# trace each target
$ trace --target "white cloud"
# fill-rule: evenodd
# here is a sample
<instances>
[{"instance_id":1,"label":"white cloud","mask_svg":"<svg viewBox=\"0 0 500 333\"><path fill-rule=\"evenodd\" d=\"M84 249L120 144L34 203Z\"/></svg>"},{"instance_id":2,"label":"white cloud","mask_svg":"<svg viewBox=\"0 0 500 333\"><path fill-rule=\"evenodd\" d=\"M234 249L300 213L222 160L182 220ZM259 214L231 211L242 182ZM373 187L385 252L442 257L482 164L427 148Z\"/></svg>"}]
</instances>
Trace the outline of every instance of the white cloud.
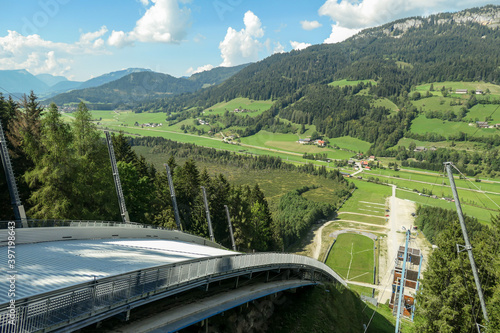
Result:
<instances>
[{"instance_id":1,"label":"white cloud","mask_svg":"<svg viewBox=\"0 0 500 333\"><path fill-rule=\"evenodd\" d=\"M466 1L446 0L433 0L419 1L397 0L340 0L327 0L319 9L319 15L328 16L335 22L343 27L354 29L365 28L383 24L398 19L411 16L426 15L446 11L445 12L484 5L489 1L481 0L470 0Z\"/></svg>"},{"instance_id":2,"label":"white cloud","mask_svg":"<svg viewBox=\"0 0 500 333\"><path fill-rule=\"evenodd\" d=\"M33 74L47 73L55 75L63 75L71 68L70 66L75 57L82 55L97 54L105 54L108 52L105 48L104 41L101 37L108 31L104 25L99 31L86 33L82 33L78 41L72 44L66 43L59 43L46 40L35 34L24 36L15 31L8 31L7 35L0 38L0 69L26 69Z\"/></svg>"},{"instance_id":3,"label":"white cloud","mask_svg":"<svg viewBox=\"0 0 500 333\"><path fill-rule=\"evenodd\" d=\"M145 6L149 5L149 0L139 0L139 2L140 2Z\"/></svg>"},{"instance_id":4,"label":"white cloud","mask_svg":"<svg viewBox=\"0 0 500 333\"><path fill-rule=\"evenodd\" d=\"M303 42L291 41L290 42L290 43L293 49L296 50L302 50L312 45L313 44Z\"/></svg>"},{"instance_id":5,"label":"white cloud","mask_svg":"<svg viewBox=\"0 0 500 333\"><path fill-rule=\"evenodd\" d=\"M361 31L361 29L353 29L342 27L337 24L332 24L332 31L330 35L327 39L325 39L324 43L331 44L341 42Z\"/></svg>"},{"instance_id":6,"label":"white cloud","mask_svg":"<svg viewBox=\"0 0 500 333\"><path fill-rule=\"evenodd\" d=\"M192 67L191 67L185 72L188 74L195 74L200 73L206 71L208 71L214 68L214 66L210 64L206 64L208 65L201 66L196 69L195 69Z\"/></svg>"},{"instance_id":7,"label":"white cloud","mask_svg":"<svg viewBox=\"0 0 500 333\"><path fill-rule=\"evenodd\" d=\"M226 67L238 65L244 63L258 60L258 53L263 48L263 44L256 39L264 37L264 31L260 20L252 11L247 11L244 16L244 20L245 28L239 31L237 31L231 27L228 28L224 40L220 42L219 47L223 61L221 65Z\"/></svg>"},{"instance_id":8,"label":"white cloud","mask_svg":"<svg viewBox=\"0 0 500 333\"><path fill-rule=\"evenodd\" d=\"M127 46L133 45L133 41L125 32L121 31L117 31L113 30L110 36L107 41L108 45L120 48Z\"/></svg>"},{"instance_id":9,"label":"white cloud","mask_svg":"<svg viewBox=\"0 0 500 333\"><path fill-rule=\"evenodd\" d=\"M111 35L108 39L108 44L112 46L121 47L132 45L134 41L147 42L172 43L177 44L183 41L191 24L190 18L191 10L185 7L181 8L178 0L151 0L152 5L136 23L135 27L131 32L113 31ZM139 0L145 5L149 4L149 0ZM179 0L183 3L186 3L186 0Z\"/></svg>"},{"instance_id":10,"label":"white cloud","mask_svg":"<svg viewBox=\"0 0 500 333\"><path fill-rule=\"evenodd\" d=\"M284 47L280 42L277 42L276 41L275 46L273 50L273 54L280 53L285 53Z\"/></svg>"},{"instance_id":11,"label":"white cloud","mask_svg":"<svg viewBox=\"0 0 500 333\"><path fill-rule=\"evenodd\" d=\"M106 26L102 26L101 29L95 32L82 33L80 36L80 40L79 38L80 43L90 43L98 38L102 37L102 36L108 32L108 30Z\"/></svg>"},{"instance_id":12,"label":"white cloud","mask_svg":"<svg viewBox=\"0 0 500 333\"><path fill-rule=\"evenodd\" d=\"M303 29L308 31L316 29L322 26L322 24L317 21L311 21L303 20L305 21L300 21L300 23Z\"/></svg>"}]
</instances>

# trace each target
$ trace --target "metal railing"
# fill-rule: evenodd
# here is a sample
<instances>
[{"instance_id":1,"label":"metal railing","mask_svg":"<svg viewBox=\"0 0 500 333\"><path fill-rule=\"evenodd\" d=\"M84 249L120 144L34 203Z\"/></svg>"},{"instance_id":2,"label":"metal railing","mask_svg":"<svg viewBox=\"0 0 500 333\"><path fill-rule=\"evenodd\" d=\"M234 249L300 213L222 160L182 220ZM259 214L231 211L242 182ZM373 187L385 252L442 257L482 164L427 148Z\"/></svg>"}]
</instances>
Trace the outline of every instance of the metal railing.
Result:
<instances>
[{"instance_id":1,"label":"metal railing","mask_svg":"<svg viewBox=\"0 0 500 333\"><path fill-rule=\"evenodd\" d=\"M91 220L61 220L53 219L49 220L35 219L28 219L27 224L29 228L52 227L120 227L141 228L145 228L163 230L175 230L154 225L144 224L134 222L126 223L113 221ZM12 221L0 221L0 229L7 229L8 223ZM16 227L22 228L21 221L13 221L16 222Z\"/></svg>"},{"instance_id":2,"label":"metal railing","mask_svg":"<svg viewBox=\"0 0 500 333\"><path fill-rule=\"evenodd\" d=\"M331 281L335 280L345 285L344 281L330 268L322 263L311 258L292 254L276 253L259 253L257 254L242 254L198 259L131 272L112 277L104 278L27 298L20 299L15 301L15 310L7 303L0 305L0 333L25 332L46 332L58 329L78 322L87 321L91 323L96 316L123 312L132 307L138 306L170 295L215 281L261 271L280 269L294 269L302 272L301 278L316 281L326 280Z\"/></svg>"}]
</instances>

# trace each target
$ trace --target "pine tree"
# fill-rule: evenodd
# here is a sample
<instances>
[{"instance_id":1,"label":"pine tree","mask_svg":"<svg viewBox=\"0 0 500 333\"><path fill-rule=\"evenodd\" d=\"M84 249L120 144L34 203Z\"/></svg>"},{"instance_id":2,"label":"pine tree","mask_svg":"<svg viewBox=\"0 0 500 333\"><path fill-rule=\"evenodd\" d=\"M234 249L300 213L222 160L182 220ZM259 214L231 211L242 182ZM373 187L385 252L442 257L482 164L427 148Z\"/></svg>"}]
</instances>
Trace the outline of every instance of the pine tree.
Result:
<instances>
[{"instance_id":1,"label":"pine tree","mask_svg":"<svg viewBox=\"0 0 500 333\"><path fill-rule=\"evenodd\" d=\"M73 130L73 148L75 152L75 157L78 168L74 181L75 191L78 198L74 203L78 208L80 219L111 219L118 220L119 212L116 196L114 189L110 163L105 143L97 129L95 124L91 121L92 117L88 109L82 101L78 107L72 126Z\"/></svg>"},{"instance_id":2,"label":"pine tree","mask_svg":"<svg viewBox=\"0 0 500 333\"><path fill-rule=\"evenodd\" d=\"M27 213L29 217L41 219L58 219L77 218L77 212L73 211L72 201L76 199L72 191L73 187L71 186L75 172L75 163L74 158L70 149L72 138L70 126L63 121L56 105L52 103L47 114L42 121L41 132L41 141L39 144L39 149L43 150L43 154L31 155L36 157L34 161L35 166L33 170L28 171L25 175L26 180L30 187L34 189L29 199L32 206Z\"/></svg>"}]
</instances>

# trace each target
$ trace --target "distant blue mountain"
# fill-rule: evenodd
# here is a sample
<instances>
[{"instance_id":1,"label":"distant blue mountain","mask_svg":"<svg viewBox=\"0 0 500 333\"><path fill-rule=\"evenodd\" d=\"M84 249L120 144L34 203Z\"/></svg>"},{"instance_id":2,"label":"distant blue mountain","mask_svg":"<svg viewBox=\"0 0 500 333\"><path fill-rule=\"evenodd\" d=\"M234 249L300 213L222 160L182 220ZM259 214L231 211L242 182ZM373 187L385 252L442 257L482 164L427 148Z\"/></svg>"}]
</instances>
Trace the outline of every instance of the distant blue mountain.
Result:
<instances>
[{"instance_id":1,"label":"distant blue mountain","mask_svg":"<svg viewBox=\"0 0 500 333\"><path fill-rule=\"evenodd\" d=\"M51 87L60 82L65 82L69 81L66 77L62 76L54 76L50 74L40 74L36 75L36 79L37 78L46 84L50 87Z\"/></svg>"},{"instance_id":2,"label":"distant blue mountain","mask_svg":"<svg viewBox=\"0 0 500 333\"><path fill-rule=\"evenodd\" d=\"M44 93L48 91L50 87L45 83L27 71L25 70L0 70L0 82L1 92L5 95L12 94L18 97L23 94L28 93L32 90L38 93Z\"/></svg>"},{"instance_id":3,"label":"distant blue mountain","mask_svg":"<svg viewBox=\"0 0 500 333\"><path fill-rule=\"evenodd\" d=\"M82 89L86 88L95 87L114 81L119 79L125 76L133 73L144 72L152 72L148 69L136 68L130 68L128 69L122 70L109 73L93 78L82 83L77 89Z\"/></svg>"},{"instance_id":4,"label":"distant blue mountain","mask_svg":"<svg viewBox=\"0 0 500 333\"><path fill-rule=\"evenodd\" d=\"M48 74L33 75L25 70L0 70L0 91L5 95L12 94L19 98L23 94L29 94L32 90L41 98L46 98L76 89L81 89L95 87L114 81L132 73L145 72L149 72L152 70L137 68L131 68L105 74L83 82L71 81L62 76L55 76Z\"/></svg>"}]
</instances>

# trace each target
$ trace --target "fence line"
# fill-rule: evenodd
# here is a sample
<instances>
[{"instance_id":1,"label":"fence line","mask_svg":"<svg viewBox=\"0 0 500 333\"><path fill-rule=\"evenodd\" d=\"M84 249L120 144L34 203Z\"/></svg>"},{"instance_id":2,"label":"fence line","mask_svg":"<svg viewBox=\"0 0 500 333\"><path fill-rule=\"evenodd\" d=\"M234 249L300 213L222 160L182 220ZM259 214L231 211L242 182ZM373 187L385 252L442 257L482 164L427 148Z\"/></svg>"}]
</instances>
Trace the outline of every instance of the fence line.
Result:
<instances>
[{"instance_id":1,"label":"fence line","mask_svg":"<svg viewBox=\"0 0 500 333\"><path fill-rule=\"evenodd\" d=\"M255 254L242 254L198 259L126 273L118 276L104 278L32 297L21 299L15 301L15 314L10 313L9 302L0 306L0 333L49 331L69 325L109 311L116 310L135 302L158 295L164 297L182 290L186 290L214 281L245 274L251 272L290 268L302 271L302 278L315 281L325 280L345 283L332 269L322 263L311 258L292 254L276 253L259 253Z\"/></svg>"}]
</instances>

